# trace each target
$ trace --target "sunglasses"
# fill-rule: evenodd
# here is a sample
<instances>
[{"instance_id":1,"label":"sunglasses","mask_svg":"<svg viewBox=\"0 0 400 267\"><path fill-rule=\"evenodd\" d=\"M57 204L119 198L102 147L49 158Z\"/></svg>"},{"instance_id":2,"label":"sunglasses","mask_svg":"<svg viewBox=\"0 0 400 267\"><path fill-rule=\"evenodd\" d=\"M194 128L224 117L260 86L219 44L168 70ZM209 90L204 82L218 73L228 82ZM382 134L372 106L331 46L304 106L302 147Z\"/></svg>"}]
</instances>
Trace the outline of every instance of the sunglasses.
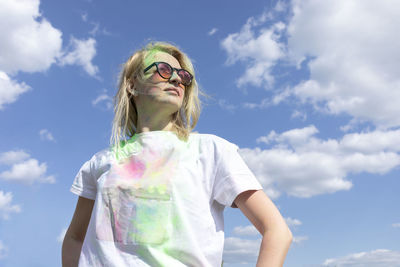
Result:
<instances>
[{"instance_id":1,"label":"sunglasses","mask_svg":"<svg viewBox=\"0 0 400 267\"><path fill-rule=\"evenodd\" d=\"M149 70L149 69L155 65L157 69L158 74L163 78L166 79L170 79L172 76L174 71L176 71L178 76L180 77L183 85L188 86L191 84L193 77L187 70L174 68L172 66L165 62L155 62L150 65L144 69L144 73Z\"/></svg>"}]
</instances>

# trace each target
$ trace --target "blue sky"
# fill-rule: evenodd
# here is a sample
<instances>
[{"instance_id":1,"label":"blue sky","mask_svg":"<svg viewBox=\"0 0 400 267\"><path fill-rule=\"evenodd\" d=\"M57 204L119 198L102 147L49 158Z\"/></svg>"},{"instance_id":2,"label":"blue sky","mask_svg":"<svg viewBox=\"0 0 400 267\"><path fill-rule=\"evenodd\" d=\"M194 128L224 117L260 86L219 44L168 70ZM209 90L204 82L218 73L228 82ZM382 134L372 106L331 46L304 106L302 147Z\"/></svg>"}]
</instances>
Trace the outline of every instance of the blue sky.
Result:
<instances>
[{"instance_id":1,"label":"blue sky","mask_svg":"<svg viewBox=\"0 0 400 267\"><path fill-rule=\"evenodd\" d=\"M204 100L203 110L195 130L220 136L238 145L240 154L261 183L266 194L274 201L293 233L294 238L284 266L400 266L399 166L400 162L400 72L398 67L400 40L398 33L400 5L397 1L346 0L240 1L93 1L7 0L0 2L0 174L0 266L59 266L61 262L61 240L72 217L78 197L68 191L80 166L96 152L108 146L113 115L111 100L115 93L120 65L136 50L151 40L167 41L176 44L192 58L202 90L214 98ZM261 237L239 209L225 208L225 266L255 266Z\"/></svg>"}]
</instances>

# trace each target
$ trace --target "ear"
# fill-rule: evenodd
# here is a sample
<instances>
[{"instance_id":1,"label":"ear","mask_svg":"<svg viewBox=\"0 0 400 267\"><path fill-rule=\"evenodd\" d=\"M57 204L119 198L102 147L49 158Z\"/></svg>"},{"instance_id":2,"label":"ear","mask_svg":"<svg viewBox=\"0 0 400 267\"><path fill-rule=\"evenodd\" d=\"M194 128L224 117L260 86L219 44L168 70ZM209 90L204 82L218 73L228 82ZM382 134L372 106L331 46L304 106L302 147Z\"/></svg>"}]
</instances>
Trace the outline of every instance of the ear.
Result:
<instances>
[{"instance_id":1,"label":"ear","mask_svg":"<svg viewBox=\"0 0 400 267\"><path fill-rule=\"evenodd\" d=\"M134 92L134 85L132 81L131 80L127 80L126 85L126 89L127 93L129 93L133 94Z\"/></svg>"},{"instance_id":2,"label":"ear","mask_svg":"<svg viewBox=\"0 0 400 267\"><path fill-rule=\"evenodd\" d=\"M130 79L128 80L127 81L127 89L132 90L134 88L134 84L132 80Z\"/></svg>"}]
</instances>

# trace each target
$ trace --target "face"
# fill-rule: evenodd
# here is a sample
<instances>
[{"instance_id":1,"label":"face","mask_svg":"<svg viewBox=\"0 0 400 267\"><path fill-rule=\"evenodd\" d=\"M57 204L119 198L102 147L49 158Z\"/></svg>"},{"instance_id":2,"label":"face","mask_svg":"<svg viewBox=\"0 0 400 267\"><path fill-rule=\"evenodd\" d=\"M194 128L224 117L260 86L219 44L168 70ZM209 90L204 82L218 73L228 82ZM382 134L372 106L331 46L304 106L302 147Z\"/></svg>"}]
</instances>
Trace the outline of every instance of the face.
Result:
<instances>
[{"instance_id":1,"label":"face","mask_svg":"<svg viewBox=\"0 0 400 267\"><path fill-rule=\"evenodd\" d=\"M146 109L152 107L159 110L160 108L164 111L170 114L175 113L181 107L185 91L185 87L182 83L181 79L174 70L172 77L168 80L160 76L155 65L144 73L144 80L145 84L135 89L139 94L135 98L135 102L138 108L143 107ZM170 54L163 52L158 51L154 52L149 52L144 59L144 68L151 65L152 63L161 61L167 63L173 67L178 69L182 68L178 60Z\"/></svg>"}]
</instances>

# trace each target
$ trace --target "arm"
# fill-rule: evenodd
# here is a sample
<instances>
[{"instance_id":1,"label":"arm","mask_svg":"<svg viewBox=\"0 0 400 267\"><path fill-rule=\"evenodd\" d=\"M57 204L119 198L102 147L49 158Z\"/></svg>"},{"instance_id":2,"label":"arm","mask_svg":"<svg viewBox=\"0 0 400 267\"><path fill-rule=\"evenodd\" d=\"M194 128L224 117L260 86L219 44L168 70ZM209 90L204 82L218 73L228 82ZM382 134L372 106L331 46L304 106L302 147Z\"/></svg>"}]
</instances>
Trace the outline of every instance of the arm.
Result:
<instances>
[{"instance_id":1,"label":"arm","mask_svg":"<svg viewBox=\"0 0 400 267\"><path fill-rule=\"evenodd\" d=\"M69 227L65 235L62 247L62 267L74 267L78 266L79 259L82 246L90 219L95 200L93 200L82 197L79 197L73 217Z\"/></svg>"},{"instance_id":2,"label":"arm","mask_svg":"<svg viewBox=\"0 0 400 267\"><path fill-rule=\"evenodd\" d=\"M290 230L281 215L279 211L273 203L263 191L264 190L248 190L238 195L234 202L236 205L258 230L262 236L263 236L256 267L272 267L283 266L284 260L289 249L292 239L292 234Z\"/></svg>"}]
</instances>

